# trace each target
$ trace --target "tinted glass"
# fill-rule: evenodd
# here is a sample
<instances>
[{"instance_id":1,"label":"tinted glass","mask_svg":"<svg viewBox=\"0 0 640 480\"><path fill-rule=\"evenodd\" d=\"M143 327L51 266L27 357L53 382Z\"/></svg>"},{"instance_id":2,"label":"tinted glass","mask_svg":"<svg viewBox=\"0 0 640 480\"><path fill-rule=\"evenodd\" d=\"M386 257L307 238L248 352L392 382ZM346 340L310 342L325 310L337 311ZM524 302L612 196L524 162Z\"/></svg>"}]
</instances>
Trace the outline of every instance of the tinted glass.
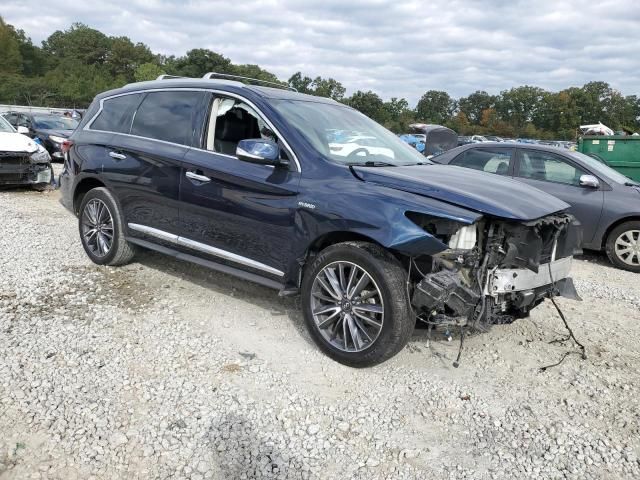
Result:
<instances>
[{"instance_id":1,"label":"tinted glass","mask_svg":"<svg viewBox=\"0 0 640 480\"><path fill-rule=\"evenodd\" d=\"M193 119L197 108L203 96L203 92L183 91L174 91L170 92L148 93L137 111L132 125L131 134L191 146L194 127Z\"/></svg>"},{"instance_id":2,"label":"tinted glass","mask_svg":"<svg viewBox=\"0 0 640 480\"><path fill-rule=\"evenodd\" d=\"M512 149L469 149L454 159L450 164L456 165L496 174L503 175L509 175L512 152Z\"/></svg>"},{"instance_id":3,"label":"tinted glass","mask_svg":"<svg viewBox=\"0 0 640 480\"><path fill-rule=\"evenodd\" d=\"M110 99L103 101L103 108L101 112L91 125L91 130L101 130L120 133L128 133L130 132L133 113L141 100L142 94L131 94Z\"/></svg>"},{"instance_id":4,"label":"tinted glass","mask_svg":"<svg viewBox=\"0 0 640 480\"><path fill-rule=\"evenodd\" d=\"M9 114L4 117L11 123L11 124L15 126L17 123L17 114Z\"/></svg>"},{"instance_id":5,"label":"tinted glass","mask_svg":"<svg viewBox=\"0 0 640 480\"><path fill-rule=\"evenodd\" d=\"M542 151L526 150L522 150L520 154L520 162L518 176L531 179L573 185L579 186L580 182L579 179L585 172L572 165L557 155Z\"/></svg>"}]
</instances>

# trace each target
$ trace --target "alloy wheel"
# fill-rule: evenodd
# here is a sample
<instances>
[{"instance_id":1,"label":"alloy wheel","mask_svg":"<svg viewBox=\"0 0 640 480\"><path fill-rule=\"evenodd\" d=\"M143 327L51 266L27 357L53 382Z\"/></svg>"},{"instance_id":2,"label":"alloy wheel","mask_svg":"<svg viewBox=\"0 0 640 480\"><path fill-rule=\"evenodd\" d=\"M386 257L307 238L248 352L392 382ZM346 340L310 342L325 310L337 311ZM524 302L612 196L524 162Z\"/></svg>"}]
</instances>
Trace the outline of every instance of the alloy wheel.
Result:
<instances>
[{"instance_id":1,"label":"alloy wheel","mask_svg":"<svg viewBox=\"0 0 640 480\"><path fill-rule=\"evenodd\" d=\"M615 254L620 260L626 264L636 267L640 266L640 230L629 230L619 235L615 242Z\"/></svg>"},{"instance_id":2,"label":"alloy wheel","mask_svg":"<svg viewBox=\"0 0 640 480\"><path fill-rule=\"evenodd\" d=\"M311 291L311 311L316 325L324 340L339 350L346 352L360 352L372 346L382 331L384 319L384 306L381 292L370 274L361 267L351 262L338 261L329 264L316 274Z\"/></svg>"},{"instance_id":3,"label":"alloy wheel","mask_svg":"<svg viewBox=\"0 0 640 480\"><path fill-rule=\"evenodd\" d=\"M81 221L82 233L85 244L94 256L103 257L108 254L112 247L114 234L113 223L113 218L106 204L97 198L93 198L87 203L83 211Z\"/></svg>"}]
</instances>

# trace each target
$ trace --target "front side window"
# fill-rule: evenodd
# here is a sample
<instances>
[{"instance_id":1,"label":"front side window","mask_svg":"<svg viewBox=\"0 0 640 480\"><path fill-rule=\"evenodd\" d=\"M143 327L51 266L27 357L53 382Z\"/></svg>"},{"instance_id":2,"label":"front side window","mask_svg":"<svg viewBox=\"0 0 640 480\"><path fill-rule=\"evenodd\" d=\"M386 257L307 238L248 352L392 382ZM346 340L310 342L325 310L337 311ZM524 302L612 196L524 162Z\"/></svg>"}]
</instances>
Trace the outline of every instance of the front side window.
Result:
<instances>
[{"instance_id":1,"label":"front side window","mask_svg":"<svg viewBox=\"0 0 640 480\"><path fill-rule=\"evenodd\" d=\"M171 91L167 92L156 92L148 93L136 111L130 134L184 145L191 145L194 131L194 119L203 96L203 92L191 91Z\"/></svg>"},{"instance_id":2,"label":"front side window","mask_svg":"<svg viewBox=\"0 0 640 480\"><path fill-rule=\"evenodd\" d=\"M213 99L210 112L205 143L205 149L235 157L238 141L248 139L265 139L280 143L277 137L260 115L251 107L239 99L223 97L218 97ZM285 151L281 149L281 156L286 157Z\"/></svg>"},{"instance_id":3,"label":"front side window","mask_svg":"<svg viewBox=\"0 0 640 480\"><path fill-rule=\"evenodd\" d=\"M510 172L511 160L513 149L487 149L473 148L467 150L454 159L450 164L501 175L509 175Z\"/></svg>"},{"instance_id":4,"label":"front side window","mask_svg":"<svg viewBox=\"0 0 640 480\"><path fill-rule=\"evenodd\" d=\"M580 185L580 178L585 172L564 160L559 156L549 152L530 150L521 150L519 157L520 158L518 176L535 180L552 182L578 186Z\"/></svg>"},{"instance_id":5,"label":"front side window","mask_svg":"<svg viewBox=\"0 0 640 480\"><path fill-rule=\"evenodd\" d=\"M347 165L412 165L432 163L417 151L394 134L358 111L342 105L312 101L294 100L275 100L271 103L292 128L296 129L320 155L335 162Z\"/></svg>"},{"instance_id":6,"label":"front side window","mask_svg":"<svg viewBox=\"0 0 640 480\"><path fill-rule=\"evenodd\" d=\"M99 130L120 133L130 133L133 115L142 97L141 93L125 95L104 100L102 110L98 116L91 125L91 130Z\"/></svg>"}]
</instances>

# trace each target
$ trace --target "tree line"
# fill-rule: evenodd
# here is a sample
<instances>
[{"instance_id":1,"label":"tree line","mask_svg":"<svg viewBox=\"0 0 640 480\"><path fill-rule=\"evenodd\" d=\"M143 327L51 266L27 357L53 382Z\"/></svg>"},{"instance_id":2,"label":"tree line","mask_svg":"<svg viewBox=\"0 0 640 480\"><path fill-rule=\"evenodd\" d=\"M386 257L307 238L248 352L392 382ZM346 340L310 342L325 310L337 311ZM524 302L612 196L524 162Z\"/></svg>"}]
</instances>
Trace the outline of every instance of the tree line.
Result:
<instances>
[{"instance_id":1,"label":"tree line","mask_svg":"<svg viewBox=\"0 0 640 480\"><path fill-rule=\"evenodd\" d=\"M34 44L24 31L4 22L0 16L0 103L41 106L86 108L97 93L136 81L151 80L164 73L198 78L211 71L251 77L291 86L302 92L331 98L355 108L397 133L406 131L408 125L417 122L443 124L462 134L491 134L500 136L557 139L574 139L579 124L602 122L615 130L625 129L636 131L640 129L640 98L635 95L624 96L604 81L596 81L554 92L528 85L512 88L495 95L479 90L466 97L454 99L446 91L432 90L426 91L413 109L405 98L394 97L386 101L373 91L357 91L347 98L344 86L333 78L309 77L298 71L285 82L255 64L236 64L221 54L205 49L192 49L182 56L155 54L143 43L135 43L126 36L110 36L80 23L72 24L67 30L54 32L39 46Z\"/></svg>"}]
</instances>

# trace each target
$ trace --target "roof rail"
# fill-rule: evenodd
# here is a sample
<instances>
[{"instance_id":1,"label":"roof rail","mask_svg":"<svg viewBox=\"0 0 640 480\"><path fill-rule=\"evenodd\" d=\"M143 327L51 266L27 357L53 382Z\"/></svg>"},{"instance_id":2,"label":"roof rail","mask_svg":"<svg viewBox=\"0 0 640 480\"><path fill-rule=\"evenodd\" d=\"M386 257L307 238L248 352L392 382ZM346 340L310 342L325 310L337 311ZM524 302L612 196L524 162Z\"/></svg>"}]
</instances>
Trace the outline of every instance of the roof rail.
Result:
<instances>
[{"instance_id":1,"label":"roof rail","mask_svg":"<svg viewBox=\"0 0 640 480\"><path fill-rule=\"evenodd\" d=\"M165 74L161 74L155 79L158 80L172 79L183 78L187 78L181 76Z\"/></svg>"},{"instance_id":2,"label":"roof rail","mask_svg":"<svg viewBox=\"0 0 640 480\"><path fill-rule=\"evenodd\" d=\"M212 79L217 78L233 80L245 81L272 86L283 89L287 89L296 92L298 91L293 87L274 82L242 76L213 72L208 72L201 78L206 79Z\"/></svg>"}]
</instances>

